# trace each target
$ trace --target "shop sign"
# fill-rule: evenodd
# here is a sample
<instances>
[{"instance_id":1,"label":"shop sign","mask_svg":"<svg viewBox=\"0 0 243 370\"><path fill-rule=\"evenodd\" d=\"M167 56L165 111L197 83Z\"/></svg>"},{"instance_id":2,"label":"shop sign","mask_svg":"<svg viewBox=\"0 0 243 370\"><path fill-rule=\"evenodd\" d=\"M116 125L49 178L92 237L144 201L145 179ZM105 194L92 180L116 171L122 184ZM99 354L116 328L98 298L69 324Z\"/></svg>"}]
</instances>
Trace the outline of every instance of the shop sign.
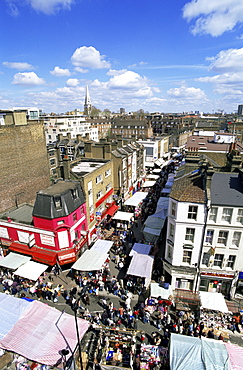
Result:
<instances>
[{"instance_id":1,"label":"shop sign","mask_svg":"<svg viewBox=\"0 0 243 370\"><path fill-rule=\"evenodd\" d=\"M222 278L234 278L234 274L230 274L218 272L212 272L202 271L201 274L203 276L221 277Z\"/></svg>"},{"instance_id":2,"label":"shop sign","mask_svg":"<svg viewBox=\"0 0 243 370\"><path fill-rule=\"evenodd\" d=\"M59 255L58 257L59 261L61 261L71 258L75 257L75 253L73 252L71 253L66 254L64 255Z\"/></svg>"},{"instance_id":3,"label":"shop sign","mask_svg":"<svg viewBox=\"0 0 243 370\"><path fill-rule=\"evenodd\" d=\"M91 213L90 216L90 221L91 223L94 219L94 213Z\"/></svg>"},{"instance_id":4,"label":"shop sign","mask_svg":"<svg viewBox=\"0 0 243 370\"><path fill-rule=\"evenodd\" d=\"M237 278L242 279L243 279L243 272L239 272L239 277Z\"/></svg>"}]
</instances>

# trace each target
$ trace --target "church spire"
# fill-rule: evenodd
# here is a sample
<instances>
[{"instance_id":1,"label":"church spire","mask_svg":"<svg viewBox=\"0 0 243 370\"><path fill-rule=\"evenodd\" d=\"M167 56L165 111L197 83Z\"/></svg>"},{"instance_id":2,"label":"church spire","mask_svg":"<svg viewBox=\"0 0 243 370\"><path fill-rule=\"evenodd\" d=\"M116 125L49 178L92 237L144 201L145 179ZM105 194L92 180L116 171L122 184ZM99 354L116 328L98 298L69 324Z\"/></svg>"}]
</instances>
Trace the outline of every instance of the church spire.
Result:
<instances>
[{"instance_id":1,"label":"church spire","mask_svg":"<svg viewBox=\"0 0 243 370\"><path fill-rule=\"evenodd\" d=\"M91 112L92 106L89 93L88 85L86 85L86 93L85 97L84 110L84 114L88 116L89 116Z\"/></svg>"}]
</instances>

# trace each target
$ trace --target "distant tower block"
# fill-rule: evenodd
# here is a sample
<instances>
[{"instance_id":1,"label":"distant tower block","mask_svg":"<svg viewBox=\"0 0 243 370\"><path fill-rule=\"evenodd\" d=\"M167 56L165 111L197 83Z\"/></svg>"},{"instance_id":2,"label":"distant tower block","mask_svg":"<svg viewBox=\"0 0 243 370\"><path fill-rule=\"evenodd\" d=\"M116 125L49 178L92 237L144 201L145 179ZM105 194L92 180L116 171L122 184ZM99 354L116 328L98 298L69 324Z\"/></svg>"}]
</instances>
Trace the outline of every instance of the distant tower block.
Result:
<instances>
[{"instance_id":1,"label":"distant tower block","mask_svg":"<svg viewBox=\"0 0 243 370\"><path fill-rule=\"evenodd\" d=\"M91 101L90 98L88 86L86 86L86 93L85 97L84 110L84 114L88 116L90 116L91 111L92 107Z\"/></svg>"}]
</instances>

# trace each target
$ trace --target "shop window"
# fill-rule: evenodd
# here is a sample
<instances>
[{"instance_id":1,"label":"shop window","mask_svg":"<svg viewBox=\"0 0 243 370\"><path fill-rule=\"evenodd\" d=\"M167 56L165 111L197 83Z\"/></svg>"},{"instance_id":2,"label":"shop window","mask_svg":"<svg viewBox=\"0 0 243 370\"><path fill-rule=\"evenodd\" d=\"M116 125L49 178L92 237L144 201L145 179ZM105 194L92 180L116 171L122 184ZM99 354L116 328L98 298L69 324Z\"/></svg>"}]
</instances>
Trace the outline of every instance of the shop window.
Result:
<instances>
[{"instance_id":1,"label":"shop window","mask_svg":"<svg viewBox=\"0 0 243 370\"><path fill-rule=\"evenodd\" d=\"M228 233L227 231L219 231L218 240L217 242L220 244L222 244L226 246L227 243Z\"/></svg>"},{"instance_id":2,"label":"shop window","mask_svg":"<svg viewBox=\"0 0 243 370\"><path fill-rule=\"evenodd\" d=\"M234 268L236 257L235 255L229 255L228 259L227 266L228 267L232 269L234 269Z\"/></svg>"},{"instance_id":3,"label":"shop window","mask_svg":"<svg viewBox=\"0 0 243 370\"><path fill-rule=\"evenodd\" d=\"M188 250L183 250L183 257L182 262L184 263L191 264L192 251Z\"/></svg>"},{"instance_id":4,"label":"shop window","mask_svg":"<svg viewBox=\"0 0 243 370\"><path fill-rule=\"evenodd\" d=\"M179 289L193 290L192 289L193 282L190 280L183 279L177 278L179 279L176 279L175 287Z\"/></svg>"},{"instance_id":5,"label":"shop window","mask_svg":"<svg viewBox=\"0 0 243 370\"><path fill-rule=\"evenodd\" d=\"M215 254L214 261L214 266L218 266L218 267L222 268L223 261L224 255L222 254Z\"/></svg>"},{"instance_id":6,"label":"shop window","mask_svg":"<svg viewBox=\"0 0 243 370\"><path fill-rule=\"evenodd\" d=\"M241 232L234 232L232 240L232 244L233 246L238 248L240 243L241 236Z\"/></svg>"},{"instance_id":7,"label":"shop window","mask_svg":"<svg viewBox=\"0 0 243 370\"><path fill-rule=\"evenodd\" d=\"M185 240L190 240L188 241L194 242L195 229L193 228L186 228L186 231Z\"/></svg>"},{"instance_id":8,"label":"shop window","mask_svg":"<svg viewBox=\"0 0 243 370\"><path fill-rule=\"evenodd\" d=\"M212 207L210 210L209 220L216 222L218 209L217 207Z\"/></svg>"},{"instance_id":9,"label":"shop window","mask_svg":"<svg viewBox=\"0 0 243 370\"><path fill-rule=\"evenodd\" d=\"M238 209L237 219L237 223L238 222L242 224L243 224L243 209Z\"/></svg>"},{"instance_id":10,"label":"shop window","mask_svg":"<svg viewBox=\"0 0 243 370\"><path fill-rule=\"evenodd\" d=\"M222 214L221 221L225 221L226 222L231 223L232 213L232 209L230 208L223 208L223 212Z\"/></svg>"},{"instance_id":11,"label":"shop window","mask_svg":"<svg viewBox=\"0 0 243 370\"><path fill-rule=\"evenodd\" d=\"M188 219L192 219L196 220L197 219L197 215L198 207L196 206L189 206L188 211Z\"/></svg>"},{"instance_id":12,"label":"shop window","mask_svg":"<svg viewBox=\"0 0 243 370\"><path fill-rule=\"evenodd\" d=\"M211 245L212 245L213 240L214 230L207 230L206 235L205 241Z\"/></svg>"}]
</instances>

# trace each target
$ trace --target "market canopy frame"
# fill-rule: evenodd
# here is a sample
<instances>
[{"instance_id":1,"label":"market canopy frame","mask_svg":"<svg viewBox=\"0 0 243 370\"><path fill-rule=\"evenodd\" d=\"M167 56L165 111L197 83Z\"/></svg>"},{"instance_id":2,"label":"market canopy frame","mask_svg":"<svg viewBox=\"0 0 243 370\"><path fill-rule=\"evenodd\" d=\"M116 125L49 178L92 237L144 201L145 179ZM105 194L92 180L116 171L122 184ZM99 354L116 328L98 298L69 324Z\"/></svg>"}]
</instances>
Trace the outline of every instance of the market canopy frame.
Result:
<instances>
[{"instance_id":1,"label":"market canopy frame","mask_svg":"<svg viewBox=\"0 0 243 370\"><path fill-rule=\"evenodd\" d=\"M9 253L9 254L2 259L0 261L0 266L6 268L14 270L18 269L20 266L26 263L31 260L31 257L29 256L22 255L12 252Z\"/></svg>"}]
</instances>

